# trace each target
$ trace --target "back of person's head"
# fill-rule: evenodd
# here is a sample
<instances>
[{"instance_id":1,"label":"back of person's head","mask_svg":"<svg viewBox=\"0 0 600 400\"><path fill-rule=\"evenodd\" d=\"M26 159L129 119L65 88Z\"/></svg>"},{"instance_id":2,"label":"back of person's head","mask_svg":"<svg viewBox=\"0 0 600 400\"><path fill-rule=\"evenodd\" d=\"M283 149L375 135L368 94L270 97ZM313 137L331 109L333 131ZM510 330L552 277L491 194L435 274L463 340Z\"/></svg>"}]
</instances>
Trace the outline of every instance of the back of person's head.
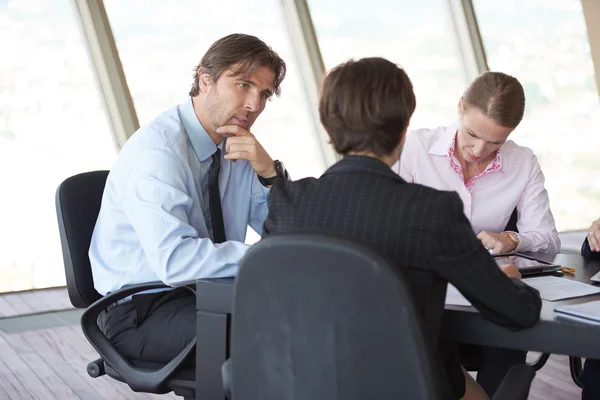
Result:
<instances>
[{"instance_id":1,"label":"back of person's head","mask_svg":"<svg viewBox=\"0 0 600 400\"><path fill-rule=\"evenodd\" d=\"M485 72L474 80L464 93L461 99L462 112L466 112L471 107L475 108L494 121L499 125L504 127L513 129L517 127L523 118L525 106L525 97L524 90L520 82L516 78L501 72Z\"/></svg>"},{"instance_id":2,"label":"back of person's head","mask_svg":"<svg viewBox=\"0 0 600 400\"><path fill-rule=\"evenodd\" d=\"M383 58L364 58L357 61L351 60L332 69L323 82L319 107L320 119L337 153L344 155L351 153L372 153L377 156L387 156L392 154L399 146L405 134L411 117L416 107L416 101L411 81L403 69Z\"/></svg>"},{"instance_id":3,"label":"back of person's head","mask_svg":"<svg viewBox=\"0 0 600 400\"><path fill-rule=\"evenodd\" d=\"M234 74L238 75L249 76L259 67L269 67L275 74L274 94L279 96L281 91L280 86L286 74L286 64L272 48L255 36L244 34L231 34L220 39L213 43L202 58L200 62L194 69L194 80L189 95L192 96L197 96L199 92L199 77L198 70L200 69L209 74L214 83L218 80L222 73L228 70L232 70Z\"/></svg>"}]
</instances>

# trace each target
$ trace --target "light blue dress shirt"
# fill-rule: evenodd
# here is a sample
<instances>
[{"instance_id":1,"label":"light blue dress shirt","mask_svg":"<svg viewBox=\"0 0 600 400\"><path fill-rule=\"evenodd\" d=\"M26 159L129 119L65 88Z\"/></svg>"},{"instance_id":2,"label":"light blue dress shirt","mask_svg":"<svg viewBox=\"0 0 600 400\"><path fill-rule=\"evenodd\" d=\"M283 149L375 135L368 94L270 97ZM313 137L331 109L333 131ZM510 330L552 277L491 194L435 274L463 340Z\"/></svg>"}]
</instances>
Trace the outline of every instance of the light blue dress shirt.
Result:
<instances>
[{"instance_id":1,"label":"light blue dress shirt","mask_svg":"<svg viewBox=\"0 0 600 400\"><path fill-rule=\"evenodd\" d=\"M170 286L178 286L191 283L198 279L236 276L239 261L250 247L244 243L248 224L260 234L268 212L266 199L269 189L260 184L255 172L245 159L234 162L221 158L219 184L225 230L227 241L219 244L213 243L208 200L208 172L216 146L197 118L190 98L183 104L170 109L136 132L123 147L108 177L99 215L93 234L89 254L96 291L103 295L128 285L161 281Z\"/></svg>"}]
</instances>

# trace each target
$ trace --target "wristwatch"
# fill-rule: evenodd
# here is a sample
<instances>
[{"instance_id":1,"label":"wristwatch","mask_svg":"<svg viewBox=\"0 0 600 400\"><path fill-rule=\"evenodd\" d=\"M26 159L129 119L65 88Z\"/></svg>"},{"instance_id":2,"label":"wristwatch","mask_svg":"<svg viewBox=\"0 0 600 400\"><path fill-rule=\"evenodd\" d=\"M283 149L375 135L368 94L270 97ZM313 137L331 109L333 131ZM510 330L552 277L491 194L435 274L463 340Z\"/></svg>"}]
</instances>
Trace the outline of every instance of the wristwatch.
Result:
<instances>
[{"instance_id":1,"label":"wristwatch","mask_svg":"<svg viewBox=\"0 0 600 400\"><path fill-rule=\"evenodd\" d=\"M515 245L515 249L513 251L517 249L520 245L520 239L518 235L514 232L510 231L506 231L502 233L506 235Z\"/></svg>"},{"instance_id":2,"label":"wristwatch","mask_svg":"<svg viewBox=\"0 0 600 400\"><path fill-rule=\"evenodd\" d=\"M272 185L276 179L287 179L287 172L284 165L281 161L277 160L274 161L275 166L276 174L275 176L266 178L264 177L258 176L258 179L261 184L266 187L272 186Z\"/></svg>"}]
</instances>

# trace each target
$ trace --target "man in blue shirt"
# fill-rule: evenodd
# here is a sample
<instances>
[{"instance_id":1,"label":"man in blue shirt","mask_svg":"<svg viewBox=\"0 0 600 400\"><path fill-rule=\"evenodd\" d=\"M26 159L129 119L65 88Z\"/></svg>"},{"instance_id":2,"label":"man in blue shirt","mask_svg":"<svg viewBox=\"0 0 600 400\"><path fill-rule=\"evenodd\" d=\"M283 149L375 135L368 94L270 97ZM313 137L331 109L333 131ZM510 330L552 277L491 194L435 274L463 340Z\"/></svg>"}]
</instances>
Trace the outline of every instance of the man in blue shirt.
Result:
<instances>
[{"instance_id":1,"label":"man in blue shirt","mask_svg":"<svg viewBox=\"0 0 600 400\"><path fill-rule=\"evenodd\" d=\"M210 47L195 70L190 96L184 103L168 110L137 131L123 147L108 177L89 252L95 287L102 296L128 285L160 281L175 288L136 295L110 307L102 316L102 328L112 342L127 358L162 363L168 362L195 337L195 296L184 287L198 279L235 276L239 262L249 247L244 242L248 224L259 233L268 212L266 198L274 178L287 176L283 164L271 158L250 130L271 96L280 94L280 85L286 74L286 64L271 48L254 36L234 34L218 40Z\"/></svg>"}]
</instances>

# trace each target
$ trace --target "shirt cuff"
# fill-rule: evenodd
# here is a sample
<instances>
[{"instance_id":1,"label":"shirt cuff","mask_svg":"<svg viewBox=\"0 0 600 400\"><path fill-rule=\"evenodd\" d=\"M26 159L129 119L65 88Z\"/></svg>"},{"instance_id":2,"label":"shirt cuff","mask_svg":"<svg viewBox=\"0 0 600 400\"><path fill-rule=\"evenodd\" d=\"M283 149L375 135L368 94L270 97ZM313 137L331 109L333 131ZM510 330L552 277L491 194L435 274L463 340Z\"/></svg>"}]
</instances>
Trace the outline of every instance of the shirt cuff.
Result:
<instances>
[{"instance_id":1,"label":"shirt cuff","mask_svg":"<svg viewBox=\"0 0 600 400\"><path fill-rule=\"evenodd\" d=\"M259 176L254 173L253 179L254 179L252 187L252 195L256 202L257 201L266 201L269 191L270 193L270 188L265 186L259 181L258 177Z\"/></svg>"},{"instance_id":2,"label":"shirt cuff","mask_svg":"<svg viewBox=\"0 0 600 400\"><path fill-rule=\"evenodd\" d=\"M514 232L516 233L518 237L520 242L518 247L514 250L515 252L520 251L528 251L533 248L533 241L529 236Z\"/></svg>"},{"instance_id":3,"label":"shirt cuff","mask_svg":"<svg viewBox=\"0 0 600 400\"><path fill-rule=\"evenodd\" d=\"M511 252L515 252L519 249L520 249L522 242L521 237L517 232L511 231L504 231L500 233L503 234L508 234L505 236L508 236L512 243L516 244L517 245L516 248L511 251ZM516 243L515 242L515 238L514 240L513 235L517 237L518 244Z\"/></svg>"},{"instance_id":4,"label":"shirt cuff","mask_svg":"<svg viewBox=\"0 0 600 400\"><path fill-rule=\"evenodd\" d=\"M581 255L585 258L590 258L592 254L591 248L588 241L587 236L582 245L581 251Z\"/></svg>"},{"instance_id":5,"label":"shirt cuff","mask_svg":"<svg viewBox=\"0 0 600 400\"><path fill-rule=\"evenodd\" d=\"M270 191L272 189L269 187L267 187L263 185L259 182L260 190L261 193L266 197Z\"/></svg>"}]
</instances>

